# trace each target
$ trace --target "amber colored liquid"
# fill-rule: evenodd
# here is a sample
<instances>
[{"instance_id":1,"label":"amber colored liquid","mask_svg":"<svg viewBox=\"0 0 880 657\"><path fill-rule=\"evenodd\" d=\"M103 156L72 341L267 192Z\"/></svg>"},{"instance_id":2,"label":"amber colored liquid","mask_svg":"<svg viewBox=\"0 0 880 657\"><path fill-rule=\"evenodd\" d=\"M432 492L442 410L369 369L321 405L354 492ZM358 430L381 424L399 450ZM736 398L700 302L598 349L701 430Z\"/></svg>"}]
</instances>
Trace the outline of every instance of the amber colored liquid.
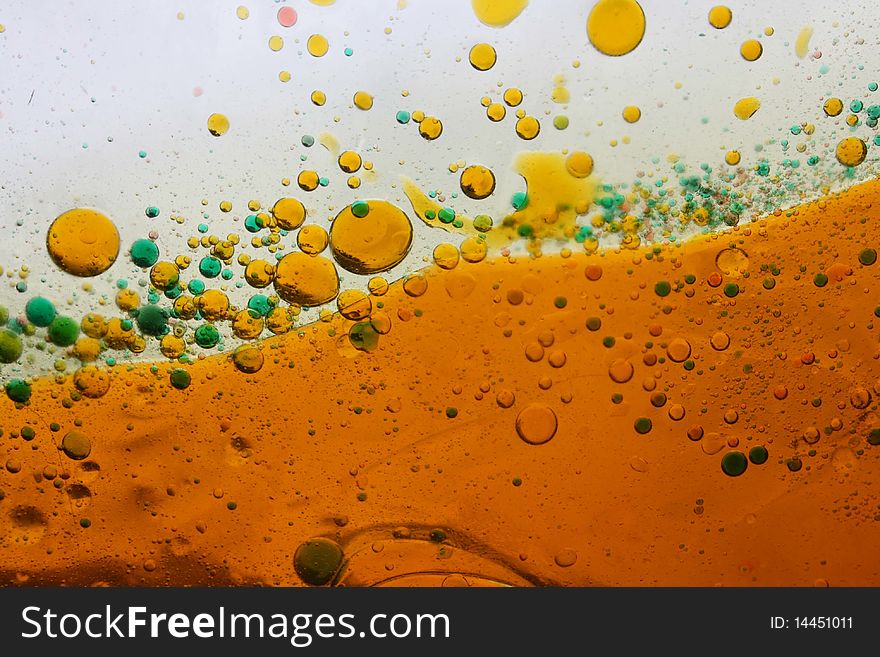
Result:
<instances>
[{"instance_id":1,"label":"amber colored liquid","mask_svg":"<svg viewBox=\"0 0 880 657\"><path fill-rule=\"evenodd\" d=\"M370 354L354 349L347 335L351 322L339 316L261 342L266 364L254 375L241 374L224 353L191 366L192 384L183 392L168 386L169 363L114 367L110 391L100 399L62 403L72 390L71 378L37 381L29 405L18 409L7 399L0 400L4 470L0 471L0 578L4 584L48 585L302 585L292 565L295 548L310 537L326 536L341 544L347 561L335 581L345 585L878 585L880 447L869 444L868 433L878 425L880 264L860 265L859 252L880 245L880 184L868 183L836 196L720 234L701 236L647 258L647 251L492 260L426 271L427 291L412 298L397 283L381 298L392 327ZM553 411L557 430L548 441L532 445L517 434L516 419L530 404ZM723 456L765 445L770 458L736 477L722 471ZM74 462L56 447L73 428L91 437L91 454ZM641 435L634 428L637 418L651 419L651 431ZM37 431L28 442L15 432L27 424ZM659 281L671 283L668 296L654 292ZM595 332L585 327L589 317L602 320ZM824 271L829 281L819 288L813 278Z\"/></svg>"}]
</instances>

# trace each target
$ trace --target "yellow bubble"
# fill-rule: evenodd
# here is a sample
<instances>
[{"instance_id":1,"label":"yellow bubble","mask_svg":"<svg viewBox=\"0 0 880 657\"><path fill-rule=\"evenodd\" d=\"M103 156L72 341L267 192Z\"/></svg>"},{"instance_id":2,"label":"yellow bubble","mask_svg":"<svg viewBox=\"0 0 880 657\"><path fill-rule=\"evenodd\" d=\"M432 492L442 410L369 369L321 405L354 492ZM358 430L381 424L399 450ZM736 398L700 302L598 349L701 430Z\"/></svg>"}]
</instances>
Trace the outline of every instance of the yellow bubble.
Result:
<instances>
[{"instance_id":1,"label":"yellow bubble","mask_svg":"<svg viewBox=\"0 0 880 657\"><path fill-rule=\"evenodd\" d=\"M472 0L472 7L475 15L480 22L491 27L504 27L518 17L528 4L528 0Z\"/></svg>"},{"instance_id":2,"label":"yellow bubble","mask_svg":"<svg viewBox=\"0 0 880 657\"><path fill-rule=\"evenodd\" d=\"M221 201L220 205L219 203L219 208L222 212L227 213L231 211L233 206L231 202L229 201Z\"/></svg>"},{"instance_id":3,"label":"yellow bubble","mask_svg":"<svg viewBox=\"0 0 880 657\"><path fill-rule=\"evenodd\" d=\"M289 303L304 306L317 306L332 300L336 297L339 291L339 278L333 262L321 256L311 256L304 253L288 253L277 264L274 285L276 291L281 298Z\"/></svg>"},{"instance_id":4,"label":"yellow bubble","mask_svg":"<svg viewBox=\"0 0 880 657\"><path fill-rule=\"evenodd\" d=\"M186 320L194 318L198 311L194 298L188 295L181 295L174 300L173 305L176 317Z\"/></svg>"},{"instance_id":5,"label":"yellow bubble","mask_svg":"<svg viewBox=\"0 0 880 657\"><path fill-rule=\"evenodd\" d=\"M329 42L323 35L317 34L312 34L307 41L307 49L310 54L315 57L322 57L328 52L329 46Z\"/></svg>"},{"instance_id":6,"label":"yellow bubble","mask_svg":"<svg viewBox=\"0 0 880 657\"><path fill-rule=\"evenodd\" d=\"M272 215L281 229L290 231L296 229L304 222L306 214L304 206L298 199L287 197L276 201L271 210Z\"/></svg>"},{"instance_id":7,"label":"yellow bubble","mask_svg":"<svg viewBox=\"0 0 880 657\"><path fill-rule=\"evenodd\" d=\"M861 164L865 160L867 153L867 147L864 141L857 137L848 137L841 140L836 147L836 156L838 161L845 166L855 167Z\"/></svg>"},{"instance_id":8,"label":"yellow bubble","mask_svg":"<svg viewBox=\"0 0 880 657\"><path fill-rule=\"evenodd\" d=\"M506 104L511 107L516 107L521 103L523 99L523 95L522 91L517 88L509 88L505 90L503 95L503 99Z\"/></svg>"},{"instance_id":9,"label":"yellow bubble","mask_svg":"<svg viewBox=\"0 0 880 657\"><path fill-rule=\"evenodd\" d=\"M371 109L373 105L373 97L368 93L364 91L359 91L354 94L353 101L357 108L365 111Z\"/></svg>"},{"instance_id":10,"label":"yellow bubble","mask_svg":"<svg viewBox=\"0 0 880 657\"><path fill-rule=\"evenodd\" d=\"M290 81L291 77L291 75L289 71L283 70L281 71L280 71L278 76L280 81L285 83Z\"/></svg>"},{"instance_id":11,"label":"yellow bubble","mask_svg":"<svg viewBox=\"0 0 880 657\"><path fill-rule=\"evenodd\" d=\"M295 318L288 307L283 308L277 307L270 311L266 318L266 326L272 333L277 335L288 332L292 326Z\"/></svg>"},{"instance_id":12,"label":"yellow bubble","mask_svg":"<svg viewBox=\"0 0 880 657\"><path fill-rule=\"evenodd\" d=\"M427 290L428 285L426 277L421 273L416 273L407 276L404 278L403 285L404 292L411 297L421 297Z\"/></svg>"},{"instance_id":13,"label":"yellow bubble","mask_svg":"<svg viewBox=\"0 0 880 657\"><path fill-rule=\"evenodd\" d=\"M268 44L271 50L276 52L282 50L284 43L282 36L274 35L270 37Z\"/></svg>"},{"instance_id":14,"label":"yellow bubble","mask_svg":"<svg viewBox=\"0 0 880 657\"><path fill-rule=\"evenodd\" d=\"M150 271L150 281L154 287L161 291L165 291L174 287L179 282L179 268L175 263L166 261L160 261L153 266Z\"/></svg>"},{"instance_id":15,"label":"yellow bubble","mask_svg":"<svg viewBox=\"0 0 880 657\"><path fill-rule=\"evenodd\" d=\"M639 107L630 105L624 108L622 115L625 121L629 123L635 123L640 119L641 115L641 111Z\"/></svg>"},{"instance_id":16,"label":"yellow bubble","mask_svg":"<svg viewBox=\"0 0 880 657\"><path fill-rule=\"evenodd\" d=\"M733 166L738 165L741 160L741 156L739 152L740 151L732 150L726 153L725 157L725 161L728 165Z\"/></svg>"},{"instance_id":17,"label":"yellow bubble","mask_svg":"<svg viewBox=\"0 0 880 657\"><path fill-rule=\"evenodd\" d=\"M378 200L367 201L369 210L365 216L359 217L352 212L351 206L344 208L333 221L330 233L330 244L334 258L344 269L357 274L369 274L381 272L390 269L403 260L409 251L412 242L413 230L410 220L402 210L386 201Z\"/></svg>"},{"instance_id":18,"label":"yellow bubble","mask_svg":"<svg viewBox=\"0 0 880 657\"><path fill-rule=\"evenodd\" d=\"M731 23L732 17L732 12L728 7L719 5L711 8L708 15L708 20L711 26L717 29L724 29Z\"/></svg>"},{"instance_id":19,"label":"yellow bubble","mask_svg":"<svg viewBox=\"0 0 880 657\"><path fill-rule=\"evenodd\" d=\"M498 122L505 118L506 112L504 105L497 103L490 103L487 108L487 114L488 118L494 122Z\"/></svg>"},{"instance_id":20,"label":"yellow bubble","mask_svg":"<svg viewBox=\"0 0 880 657\"><path fill-rule=\"evenodd\" d=\"M115 299L117 306L124 311L130 311L140 306L140 298L136 291L127 288L118 291Z\"/></svg>"},{"instance_id":21,"label":"yellow bubble","mask_svg":"<svg viewBox=\"0 0 880 657\"><path fill-rule=\"evenodd\" d=\"M255 259L250 261L247 265L245 271L245 279L248 284L255 288L264 288L271 284L275 275L275 267L270 263L264 260Z\"/></svg>"},{"instance_id":22,"label":"yellow bubble","mask_svg":"<svg viewBox=\"0 0 880 657\"><path fill-rule=\"evenodd\" d=\"M243 6L237 6L236 13L237 17L241 20L246 20L249 16L249 11L247 7Z\"/></svg>"},{"instance_id":23,"label":"yellow bubble","mask_svg":"<svg viewBox=\"0 0 880 657\"><path fill-rule=\"evenodd\" d=\"M775 32L774 28L771 26L769 26L764 29L764 32L765 36L772 36Z\"/></svg>"},{"instance_id":24,"label":"yellow bubble","mask_svg":"<svg viewBox=\"0 0 880 657\"><path fill-rule=\"evenodd\" d=\"M339 155L338 162L341 170L346 173L354 173L359 170L362 164L362 160L359 154L353 151L346 151Z\"/></svg>"},{"instance_id":25,"label":"yellow bubble","mask_svg":"<svg viewBox=\"0 0 880 657\"><path fill-rule=\"evenodd\" d=\"M385 312L377 311L371 315L370 322L373 329L378 333L383 335L389 333L391 329L391 319Z\"/></svg>"},{"instance_id":26,"label":"yellow bubble","mask_svg":"<svg viewBox=\"0 0 880 657\"><path fill-rule=\"evenodd\" d=\"M216 137L224 135L228 130L230 126L229 119L224 114L216 113L212 113L208 118L207 123L207 127L210 134Z\"/></svg>"},{"instance_id":27,"label":"yellow bubble","mask_svg":"<svg viewBox=\"0 0 880 657\"><path fill-rule=\"evenodd\" d=\"M123 327L122 320L118 318L111 318L107 325L107 330L104 336L104 341L107 346L112 349L122 349L126 348L134 337L132 328L127 329Z\"/></svg>"},{"instance_id":28,"label":"yellow bubble","mask_svg":"<svg viewBox=\"0 0 880 657\"><path fill-rule=\"evenodd\" d=\"M74 357L83 362L91 362L96 360L102 350L102 346L100 340L90 337L81 337L74 344L72 350Z\"/></svg>"},{"instance_id":29,"label":"yellow bubble","mask_svg":"<svg viewBox=\"0 0 880 657\"><path fill-rule=\"evenodd\" d=\"M232 359L233 363L239 371L248 374L256 373L263 367L264 361L264 357L261 349L255 345L241 345L235 349L232 355Z\"/></svg>"},{"instance_id":30,"label":"yellow bubble","mask_svg":"<svg viewBox=\"0 0 880 657\"><path fill-rule=\"evenodd\" d=\"M211 289L196 297L195 302L198 309L204 318L209 321L217 321L225 318L230 306L229 298L221 290Z\"/></svg>"},{"instance_id":31,"label":"yellow bubble","mask_svg":"<svg viewBox=\"0 0 880 657\"><path fill-rule=\"evenodd\" d=\"M518 415L515 422L516 432L523 441L532 445L541 445L552 439L557 432L558 424L557 416L551 408L542 404L532 404L525 407Z\"/></svg>"},{"instance_id":32,"label":"yellow bubble","mask_svg":"<svg viewBox=\"0 0 880 657\"><path fill-rule=\"evenodd\" d=\"M56 218L48 230L46 243L49 254L57 266L64 271L75 276L89 277L101 274L112 266L118 256L120 243L118 231L113 223L107 216L93 209L77 208L63 213Z\"/></svg>"},{"instance_id":33,"label":"yellow bubble","mask_svg":"<svg viewBox=\"0 0 880 657\"><path fill-rule=\"evenodd\" d=\"M249 309L244 309L236 313L231 324L233 333L237 338L248 340L258 338L264 327L264 323L262 317L257 313Z\"/></svg>"},{"instance_id":34,"label":"yellow bubble","mask_svg":"<svg viewBox=\"0 0 880 657\"><path fill-rule=\"evenodd\" d=\"M435 117L425 117L419 124L419 132L421 136L427 140L435 140L441 135L443 128L441 121Z\"/></svg>"},{"instance_id":35,"label":"yellow bubble","mask_svg":"<svg viewBox=\"0 0 880 657\"><path fill-rule=\"evenodd\" d=\"M497 58L496 51L490 44L484 43L478 43L472 47L469 53L469 60L471 64L476 70L483 71L489 70L495 65Z\"/></svg>"},{"instance_id":36,"label":"yellow bubble","mask_svg":"<svg viewBox=\"0 0 880 657\"><path fill-rule=\"evenodd\" d=\"M74 384L78 391L88 398L100 398L109 390L110 384L110 378L107 371L92 365L88 365L79 369L74 375Z\"/></svg>"},{"instance_id":37,"label":"yellow bubble","mask_svg":"<svg viewBox=\"0 0 880 657\"><path fill-rule=\"evenodd\" d=\"M475 237L465 239L461 244L460 251L461 257L465 262L472 263L477 263L485 259L488 249L485 240Z\"/></svg>"},{"instance_id":38,"label":"yellow bubble","mask_svg":"<svg viewBox=\"0 0 880 657\"><path fill-rule=\"evenodd\" d=\"M352 289L341 292L337 299L337 306L341 315L347 319L355 321L359 321L368 318L372 311L372 302L369 296L361 290L356 290Z\"/></svg>"},{"instance_id":39,"label":"yellow bubble","mask_svg":"<svg viewBox=\"0 0 880 657\"><path fill-rule=\"evenodd\" d=\"M459 251L453 244L445 243L441 243L433 249L432 257L435 264L442 269L447 270L455 269L459 262Z\"/></svg>"},{"instance_id":40,"label":"yellow bubble","mask_svg":"<svg viewBox=\"0 0 880 657\"><path fill-rule=\"evenodd\" d=\"M479 165L471 165L463 170L460 179L460 186L464 194L472 199L479 200L483 199L492 194L495 188L496 181L493 172L487 168Z\"/></svg>"},{"instance_id":41,"label":"yellow bubble","mask_svg":"<svg viewBox=\"0 0 880 657\"><path fill-rule=\"evenodd\" d=\"M587 31L589 39L593 46L603 54L611 56L619 56L627 54L636 48L642 40L645 32L646 23L643 9L636 0L599 0L590 12L587 23Z\"/></svg>"},{"instance_id":42,"label":"yellow bubble","mask_svg":"<svg viewBox=\"0 0 880 657\"><path fill-rule=\"evenodd\" d=\"M91 338L98 339L102 338L107 333L107 324L103 316L95 313L88 313L82 318L80 325L81 329L85 335Z\"/></svg>"},{"instance_id":43,"label":"yellow bubble","mask_svg":"<svg viewBox=\"0 0 880 657\"><path fill-rule=\"evenodd\" d=\"M185 353L185 342L181 337L177 336L172 333L168 333L160 339L160 350L163 355L168 358L174 359L178 358Z\"/></svg>"},{"instance_id":44,"label":"yellow bubble","mask_svg":"<svg viewBox=\"0 0 880 657\"><path fill-rule=\"evenodd\" d=\"M809 42L813 33L813 27L807 26L800 31L795 42L795 52L797 57L803 59L807 54L809 47Z\"/></svg>"},{"instance_id":45,"label":"yellow bubble","mask_svg":"<svg viewBox=\"0 0 880 657\"><path fill-rule=\"evenodd\" d=\"M540 133L540 123L536 118L529 116L525 116L517 121L515 129L517 134L521 139L528 140L534 139Z\"/></svg>"},{"instance_id":46,"label":"yellow bubble","mask_svg":"<svg viewBox=\"0 0 880 657\"><path fill-rule=\"evenodd\" d=\"M566 169L574 178L584 178L588 176L592 173L594 164L593 158L588 153L580 151L575 151L566 157Z\"/></svg>"},{"instance_id":47,"label":"yellow bubble","mask_svg":"<svg viewBox=\"0 0 880 657\"><path fill-rule=\"evenodd\" d=\"M740 52L741 56L746 60L752 62L760 58L763 52L763 47L759 40L751 39L741 43Z\"/></svg>"},{"instance_id":48,"label":"yellow bubble","mask_svg":"<svg viewBox=\"0 0 880 657\"><path fill-rule=\"evenodd\" d=\"M297 176L297 183L299 187L305 191L312 191L317 188L319 181L319 177L318 173L312 170L304 170Z\"/></svg>"},{"instance_id":49,"label":"yellow bubble","mask_svg":"<svg viewBox=\"0 0 880 657\"><path fill-rule=\"evenodd\" d=\"M356 189L360 187L361 181L359 177L355 176L350 176L347 180L347 185L352 189Z\"/></svg>"},{"instance_id":50,"label":"yellow bubble","mask_svg":"<svg viewBox=\"0 0 880 657\"><path fill-rule=\"evenodd\" d=\"M824 103L823 108L825 114L830 117L838 116L843 111L843 103L841 99L834 97L830 98Z\"/></svg>"},{"instance_id":51,"label":"yellow bubble","mask_svg":"<svg viewBox=\"0 0 880 657\"><path fill-rule=\"evenodd\" d=\"M380 276L377 276L370 279L368 283L368 291L375 296L382 296L386 294L390 287L386 279Z\"/></svg>"},{"instance_id":52,"label":"yellow bubble","mask_svg":"<svg viewBox=\"0 0 880 657\"><path fill-rule=\"evenodd\" d=\"M738 100L734 106L734 115L741 120L746 120L752 117L760 107L760 101L754 97L748 97Z\"/></svg>"},{"instance_id":53,"label":"yellow bubble","mask_svg":"<svg viewBox=\"0 0 880 657\"><path fill-rule=\"evenodd\" d=\"M322 91L316 90L312 92L310 98L312 103L317 106L323 106L326 102L326 94Z\"/></svg>"},{"instance_id":54,"label":"yellow bubble","mask_svg":"<svg viewBox=\"0 0 880 657\"><path fill-rule=\"evenodd\" d=\"M299 232L297 236L297 244L301 251L310 255L316 255L322 252L328 246L329 240L329 236L327 232L323 227L313 224L304 226Z\"/></svg>"}]
</instances>

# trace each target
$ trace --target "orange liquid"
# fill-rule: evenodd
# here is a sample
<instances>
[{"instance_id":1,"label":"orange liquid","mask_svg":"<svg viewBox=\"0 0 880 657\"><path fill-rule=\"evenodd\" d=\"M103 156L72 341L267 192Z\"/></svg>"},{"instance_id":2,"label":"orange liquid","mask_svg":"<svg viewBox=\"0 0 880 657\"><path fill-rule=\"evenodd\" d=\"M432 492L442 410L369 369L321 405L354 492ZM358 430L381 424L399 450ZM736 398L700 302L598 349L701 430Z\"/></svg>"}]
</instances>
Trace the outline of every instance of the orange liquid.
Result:
<instances>
[{"instance_id":1,"label":"orange liquid","mask_svg":"<svg viewBox=\"0 0 880 657\"><path fill-rule=\"evenodd\" d=\"M265 359L262 370L243 375L223 353L192 365L192 385L183 391L168 386L169 363L114 367L106 396L64 404L74 387L70 376L36 381L30 403L20 408L0 398L4 470L0 471L0 579L4 584L131 585L303 585L292 561L297 547L312 537L325 536L341 545L345 560L332 581L346 585L878 585L880 449L867 440L878 425L880 264L860 265L860 251L880 244L880 184L871 182L835 196L722 233L696 237L680 247L586 255L503 258L426 271L427 290L413 298L397 283L372 305L390 318L391 329L371 352L356 351L347 335L353 322L338 316L259 343ZM724 454L765 446L770 458L735 477L721 471ZM77 462L58 449L63 435L74 430L90 437L91 454ZM25 424L37 430L30 442L18 435ZM602 321L597 331L586 328L591 317Z\"/></svg>"}]
</instances>

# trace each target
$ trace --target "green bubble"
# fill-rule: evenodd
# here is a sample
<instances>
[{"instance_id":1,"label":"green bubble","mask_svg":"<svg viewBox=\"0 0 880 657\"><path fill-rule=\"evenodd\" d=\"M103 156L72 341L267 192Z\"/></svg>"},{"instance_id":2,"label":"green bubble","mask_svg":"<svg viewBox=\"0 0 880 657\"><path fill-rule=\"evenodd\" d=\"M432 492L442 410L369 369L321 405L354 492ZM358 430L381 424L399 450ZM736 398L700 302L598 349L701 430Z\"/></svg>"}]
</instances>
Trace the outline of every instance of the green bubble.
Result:
<instances>
[{"instance_id":1,"label":"green bubble","mask_svg":"<svg viewBox=\"0 0 880 657\"><path fill-rule=\"evenodd\" d=\"M745 455L739 451L730 451L722 457L721 466L723 472L729 476L734 477L743 474L746 470L748 465L748 461Z\"/></svg>"},{"instance_id":2,"label":"green bubble","mask_svg":"<svg viewBox=\"0 0 880 657\"><path fill-rule=\"evenodd\" d=\"M410 121L411 117L410 112L403 110L397 112L396 117L397 122L401 124L406 124Z\"/></svg>"},{"instance_id":3,"label":"green bubble","mask_svg":"<svg viewBox=\"0 0 880 657\"><path fill-rule=\"evenodd\" d=\"M8 329L2 329L0 332L0 362L5 363L13 363L20 357L23 349L22 341L18 334Z\"/></svg>"},{"instance_id":4,"label":"green bubble","mask_svg":"<svg viewBox=\"0 0 880 657\"><path fill-rule=\"evenodd\" d=\"M158 217L160 213L160 209L154 206L146 207L145 213L148 218L154 218Z\"/></svg>"},{"instance_id":5,"label":"green bubble","mask_svg":"<svg viewBox=\"0 0 880 657\"><path fill-rule=\"evenodd\" d=\"M596 317L589 317L586 322L586 328L593 332L598 331L601 327L602 323L600 318Z\"/></svg>"},{"instance_id":6,"label":"green bubble","mask_svg":"<svg viewBox=\"0 0 880 657\"><path fill-rule=\"evenodd\" d=\"M656 294L661 297L667 297L671 292L671 284L667 281L660 281L655 284L654 290Z\"/></svg>"},{"instance_id":7,"label":"green bubble","mask_svg":"<svg viewBox=\"0 0 880 657\"><path fill-rule=\"evenodd\" d=\"M366 201L355 201L351 206L351 211L354 216L359 218L363 218L367 216L370 210L369 205Z\"/></svg>"},{"instance_id":8,"label":"green bubble","mask_svg":"<svg viewBox=\"0 0 880 657\"><path fill-rule=\"evenodd\" d=\"M307 585L321 586L329 583L341 567L343 559L343 553L341 547L335 542L329 539L320 537L307 540L298 547L294 556L294 567L297 574Z\"/></svg>"},{"instance_id":9,"label":"green bubble","mask_svg":"<svg viewBox=\"0 0 880 657\"><path fill-rule=\"evenodd\" d=\"M739 293L740 289L737 283L732 282L725 285L723 292L728 298L732 298L736 297Z\"/></svg>"},{"instance_id":10,"label":"green bubble","mask_svg":"<svg viewBox=\"0 0 880 657\"><path fill-rule=\"evenodd\" d=\"M792 457L786 461L786 465L791 472L796 472L802 469L803 464L801 459L798 457Z\"/></svg>"},{"instance_id":11,"label":"green bubble","mask_svg":"<svg viewBox=\"0 0 880 657\"><path fill-rule=\"evenodd\" d=\"M828 277L823 273L817 273L814 277L813 281L814 285L821 288L826 286L828 282Z\"/></svg>"},{"instance_id":12,"label":"green bubble","mask_svg":"<svg viewBox=\"0 0 880 657\"><path fill-rule=\"evenodd\" d=\"M71 431L64 436L61 443L61 449L68 458L78 461L87 458L91 451L91 443L89 438L85 435L77 431Z\"/></svg>"},{"instance_id":13,"label":"green bubble","mask_svg":"<svg viewBox=\"0 0 880 657\"><path fill-rule=\"evenodd\" d=\"M139 267L152 267L159 259L159 248L153 240L149 240L141 239L134 242L129 250L129 255L131 255L131 261Z\"/></svg>"},{"instance_id":14,"label":"green bubble","mask_svg":"<svg viewBox=\"0 0 880 657\"><path fill-rule=\"evenodd\" d=\"M244 224L247 231L252 233L256 233L260 231L263 227L262 222L255 214L250 214L245 220Z\"/></svg>"},{"instance_id":15,"label":"green bubble","mask_svg":"<svg viewBox=\"0 0 880 657\"><path fill-rule=\"evenodd\" d=\"M634 428L637 433L643 435L649 433L652 429L653 424L651 419L646 417L640 417L635 420L634 424Z\"/></svg>"},{"instance_id":16,"label":"green bubble","mask_svg":"<svg viewBox=\"0 0 880 657\"><path fill-rule=\"evenodd\" d=\"M353 325L349 332L349 339L352 345L357 349L361 351L370 352L374 350L378 347L380 335L373 327L370 322L360 322Z\"/></svg>"},{"instance_id":17,"label":"green bubble","mask_svg":"<svg viewBox=\"0 0 880 657\"><path fill-rule=\"evenodd\" d=\"M170 373L170 382L173 387L180 390L188 388L191 382L191 375L186 369L176 368Z\"/></svg>"},{"instance_id":18,"label":"green bubble","mask_svg":"<svg viewBox=\"0 0 880 657\"><path fill-rule=\"evenodd\" d=\"M203 348L211 348L219 344L220 336L218 329L211 324L203 324L196 329L194 335L196 343Z\"/></svg>"},{"instance_id":19,"label":"green bubble","mask_svg":"<svg viewBox=\"0 0 880 657\"><path fill-rule=\"evenodd\" d=\"M25 313L28 320L35 325L41 327L48 327L57 314L54 306L51 301L43 297L33 297L27 303L25 309Z\"/></svg>"},{"instance_id":20,"label":"green bubble","mask_svg":"<svg viewBox=\"0 0 880 657\"><path fill-rule=\"evenodd\" d=\"M73 345L79 335L80 328L78 323L70 317L64 316L58 316L53 319L48 328L48 337L54 344L64 347Z\"/></svg>"},{"instance_id":21,"label":"green bubble","mask_svg":"<svg viewBox=\"0 0 880 657\"><path fill-rule=\"evenodd\" d=\"M516 192L511 199L511 203L512 207L517 210L521 210L528 206L528 198L526 192Z\"/></svg>"},{"instance_id":22,"label":"green bubble","mask_svg":"<svg viewBox=\"0 0 880 657\"><path fill-rule=\"evenodd\" d=\"M567 301L566 297L559 296L554 299L554 306L559 309L564 309L567 305Z\"/></svg>"},{"instance_id":23,"label":"green bubble","mask_svg":"<svg viewBox=\"0 0 880 657\"><path fill-rule=\"evenodd\" d=\"M859 261L862 265L869 266L874 264L877 260L877 253L875 249L870 248L866 248L860 252L858 257Z\"/></svg>"},{"instance_id":24,"label":"green bubble","mask_svg":"<svg viewBox=\"0 0 880 657\"><path fill-rule=\"evenodd\" d=\"M559 115L554 117L553 124L556 129L561 130L566 129L569 125L569 120L567 116L563 115Z\"/></svg>"},{"instance_id":25,"label":"green bubble","mask_svg":"<svg viewBox=\"0 0 880 657\"><path fill-rule=\"evenodd\" d=\"M482 233L486 233L492 228L493 224L493 219L489 216L484 214L480 214L475 217L473 221L473 225L475 230Z\"/></svg>"},{"instance_id":26,"label":"green bubble","mask_svg":"<svg viewBox=\"0 0 880 657\"><path fill-rule=\"evenodd\" d=\"M749 454L749 460L754 464L758 465L762 464L766 462L768 458L768 450L763 446L755 446L750 449Z\"/></svg>"},{"instance_id":27,"label":"green bubble","mask_svg":"<svg viewBox=\"0 0 880 657\"><path fill-rule=\"evenodd\" d=\"M156 305L147 305L138 309L136 320L138 326L143 333L148 335L155 336L162 335L166 329L168 317L168 312Z\"/></svg>"},{"instance_id":28,"label":"green bubble","mask_svg":"<svg viewBox=\"0 0 880 657\"><path fill-rule=\"evenodd\" d=\"M5 388L7 396L13 401L19 403L24 403L28 401L31 395L32 390L30 385L27 381L20 379L11 379L6 383Z\"/></svg>"},{"instance_id":29,"label":"green bubble","mask_svg":"<svg viewBox=\"0 0 880 657\"><path fill-rule=\"evenodd\" d=\"M442 223L447 224L452 223L455 218L455 213L453 209L447 207L443 207L438 214L438 218Z\"/></svg>"},{"instance_id":30,"label":"green bubble","mask_svg":"<svg viewBox=\"0 0 880 657\"><path fill-rule=\"evenodd\" d=\"M207 255L206 257L202 258L199 264L199 272L207 278L214 278L219 275L222 269L222 262L216 258Z\"/></svg>"},{"instance_id":31,"label":"green bubble","mask_svg":"<svg viewBox=\"0 0 880 657\"><path fill-rule=\"evenodd\" d=\"M255 295L249 299L247 306L248 308L263 317L267 316L272 309L272 306L267 296L262 295Z\"/></svg>"}]
</instances>

